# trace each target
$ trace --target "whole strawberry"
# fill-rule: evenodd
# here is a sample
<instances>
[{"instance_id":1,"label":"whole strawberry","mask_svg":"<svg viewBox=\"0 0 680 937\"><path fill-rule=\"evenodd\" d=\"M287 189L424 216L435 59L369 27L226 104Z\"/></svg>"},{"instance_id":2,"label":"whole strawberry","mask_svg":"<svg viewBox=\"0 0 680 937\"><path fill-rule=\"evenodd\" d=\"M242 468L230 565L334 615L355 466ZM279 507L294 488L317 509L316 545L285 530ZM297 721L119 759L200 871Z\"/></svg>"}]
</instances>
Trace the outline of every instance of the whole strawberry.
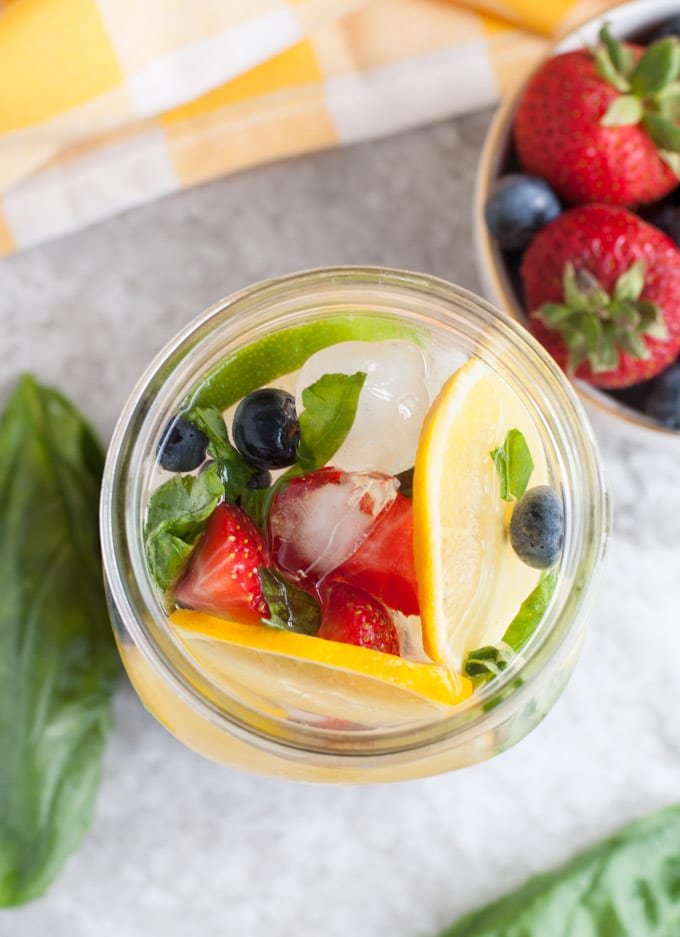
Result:
<instances>
[{"instance_id":1,"label":"whole strawberry","mask_svg":"<svg viewBox=\"0 0 680 937\"><path fill-rule=\"evenodd\" d=\"M658 200L674 188L680 177L680 96L677 82L680 75L680 40L671 37L659 40L648 47L616 42L605 27L600 34L601 44L595 49L583 49L558 55L547 61L531 78L520 101L514 124L515 143L520 161L526 171L545 179L566 203L602 202L630 207Z\"/></svg>"},{"instance_id":2,"label":"whole strawberry","mask_svg":"<svg viewBox=\"0 0 680 937\"><path fill-rule=\"evenodd\" d=\"M569 374L605 388L625 387L652 377L669 365L680 352L680 252L665 234L621 207L592 204L571 209L539 231L524 255L520 269L531 327L536 337Z\"/></svg>"}]
</instances>

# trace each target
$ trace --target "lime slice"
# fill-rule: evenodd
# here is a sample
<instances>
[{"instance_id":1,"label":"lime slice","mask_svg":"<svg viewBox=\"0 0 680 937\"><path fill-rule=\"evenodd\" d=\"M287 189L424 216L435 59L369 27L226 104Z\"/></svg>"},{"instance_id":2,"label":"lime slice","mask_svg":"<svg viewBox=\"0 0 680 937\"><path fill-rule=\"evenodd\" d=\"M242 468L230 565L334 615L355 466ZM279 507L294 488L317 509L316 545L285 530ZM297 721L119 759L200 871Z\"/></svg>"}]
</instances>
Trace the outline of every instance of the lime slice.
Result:
<instances>
[{"instance_id":1,"label":"lime slice","mask_svg":"<svg viewBox=\"0 0 680 937\"><path fill-rule=\"evenodd\" d=\"M212 405L224 411L252 391L268 384L280 376L297 370L314 353L330 345L349 340L379 341L398 338L416 341L416 330L396 320L382 319L360 315L345 315L299 324L273 332L227 355L204 379L183 409L188 410L195 406L207 407Z\"/></svg>"},{"instance_id":2,"label":"lime slice","mask_svg":"<svg viewBox=\"0 0 680 937\"><path fill-rule=\"evenodd\" d=\"M513 505L501 500L498 476L489 452L501 445L509 429L518 429L524 436L535 464L529 485L547 484L549 476L543 445L534 421L514 391L479 359L471 359L446 383L429 411L421 433L414 472L414 549L425 650L434 661L460 672L466 652L481 646L498 643L522 603L537 585L541 573L520 561L510 545L507 528Z\"/></svg>"},{"instance_id":3,"label":"lime slice","mask_svg":"<svg viewBox=\"0 0 680 937\"><path fill-rule=\"evenodd\" d=\"M471 685L466 678L452 678L446 669L432 664L413 661L369 649L256 625L245 625L186 610L177 610L169 616L186 648L205 672L240 698L268 712L273 706L289 715L304 714L356 723L365 726L387 726L440 717L471 694Z\"/></svg>"}]
</instances>

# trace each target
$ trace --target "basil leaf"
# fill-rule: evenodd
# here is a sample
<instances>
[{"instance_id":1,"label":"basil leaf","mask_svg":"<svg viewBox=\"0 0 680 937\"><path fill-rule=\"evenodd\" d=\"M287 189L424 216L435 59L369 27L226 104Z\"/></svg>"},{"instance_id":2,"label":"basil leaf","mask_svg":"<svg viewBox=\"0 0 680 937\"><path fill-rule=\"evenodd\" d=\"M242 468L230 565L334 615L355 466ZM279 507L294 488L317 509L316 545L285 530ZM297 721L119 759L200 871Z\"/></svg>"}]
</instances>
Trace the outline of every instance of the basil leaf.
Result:
<instances>
[{"instance_id":1,"label":"basil leaf","mask_svg":"<svg viewBox=\"0 0 680 937\"><path fill-rule=\"evenodd\" d=\"M191 548L213 511L224 495L224 486L220 476L218 464L214 462L196 476L186 475L176 475L153 492L149 503L145 528L145 551L151 574L161 589L167 589L173 584Z\"/></svg>"},{"instance_id":2,"label":"basil leaf","mask_svg":"<svg viewBox=\"0 0 680 937\"><path fill-rule=\"evenodd\" d=\"M556 586L556 571L552 570L541 578L540 582L525 600L506 630L499 646L490 645L468 652L464 666L464 672L473 682L476 689L504 670L533 634L543 617Z\"/></svg>"},{"instance_id":3,"label":"basil leaf","mask_svg":"<svg viewBox=\"0 0 680 937\"><path fill-rule=\"evenodd\" d=\"M676 934L680 912L680 807L674 806L656 812L626 826L617 833L601 841L558 868L535 876L518 889L481 909L467 914L442 933L439 937L547 937L551 935L599 935L609 937L667 937Z\"/></svg>"},{"instance_id":4,"label":"basil leaf","mask_svg":"<svg viewBox=\"0 0 680 937\"><path fill-rule=\"evenodd\" d=\"M547 575L543 576L537 586L524 601L503 636L502 641L516 652L520 650L534 633L545 613L555 589L557 578L556 571L552 570Z\"/></svg>"},{"instance_id":5,"label":"basil leaf","mask_svg":"<svg viewBox=\"0 0 680 937\"><path fill-rule=\"evenodd\" d=\"M511 429L507 434L503 445L490 453L499 478L501 499L511 501L513 497L519 500L525 492L534 467L527 443L522 433L516 429Z\"/></svg>"},{"instance_id":6,"label":"basil leaf","mask_svg":"<svg viewBox=\"0 0 680 937\"><path fill-rule=\"evenodd\" d=\"M326 465L344 441L354 421L360 392L367 376L363 371L352 375L338 374L326 374L302 392L303 411L299 414L300 440L297 455L298 463L305 473Z\"/></svg>"},{"instance_id":7,"label":"basil leaf","mask_svg":"<svg viewBox=\"0 0 680 937\"><path fill-rule=\"evenodd\" d=\"M502 673L515 656L513 649L506 645L500 645L495 646L490 645L479 648L467 654L464 666L464 673L472 680L475 690L483 685L493 677Z\"/></svg>"},{"instance_id":8,"label":"basil leaf","mask_svg":"<svg viewBox=\"0 0 680 937\"><path fill-rule=\"evenodd\" d=\"M262 619L263 624L283 630L309 635L317 635L321 622L321 612L319 603L313 595L296 587L278 571L267 567L259 567L258 573L264 597L269 607L270 619Z\"/></svg>"},{"instance_id":9,"label":"basil leaf","mask_svg":"<svg viewBox=\"0 0 680 937\"><path fill-rule=\"evenodd\" d=\"M195 407L186 414L186 418L206 435L209 441L207 453L217 464L220 477L223 483L226 500L234 504L242 489L247 485L255 470L229 441L226 426L221 411L215 407Z\"/></svg>"},{"instance_id":10,"label":"basil leaf","mask_svg":"<svg viewBox=\"0 0 680 937\"><path fill-rule=\"evenodd\" d=\"M120 667L110 626L102 582L98 529L98 504L103 458L99 444L77 410L64 398L26 375L10 398L0 421L0 707L0 907L23 903L44 893L89 827L100 779L102 752L112 722L110 701Z\"/></svg>"}]
</instances>

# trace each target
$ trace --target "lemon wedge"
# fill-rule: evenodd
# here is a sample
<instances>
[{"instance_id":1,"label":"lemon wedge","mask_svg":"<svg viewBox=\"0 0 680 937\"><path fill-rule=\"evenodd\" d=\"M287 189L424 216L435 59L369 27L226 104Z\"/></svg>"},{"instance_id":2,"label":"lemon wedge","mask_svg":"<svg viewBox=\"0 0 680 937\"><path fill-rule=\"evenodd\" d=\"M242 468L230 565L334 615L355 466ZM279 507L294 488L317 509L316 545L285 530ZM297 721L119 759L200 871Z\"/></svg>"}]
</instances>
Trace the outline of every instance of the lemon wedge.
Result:
<instances>
[{"instance_id":1,"label":"lemon wedge","mask_svg":"<svg viewBox=\"0 0 680 937\"><path fill-rule=\"evenodd\" d=\"M525 436L534 464L529 486L548 483L548 469L542 441L533 419L515 392L483 362L473 357L449 379L432 405L422 428L416 457L413 492L414 516L414 551L425 650L433 660L459 673L468 650L498 642L522 603L538 583L540 572L523 564L512 550L506 529L513 506L501 499L498 476L489 452L502 445L509 429L518 429Z\"/></svg>"},{"instance_id":2,"label":"lemon wedge","mask_svg":"<svg viewBox=\"0 0 680 937\"><path fill-rule=\"evenodd\" d=\"M384 727L435 718L444 715L472 693L470 680L452 677L444 667L410 660L369 649L262 626L236 623L189 610L176 610L169 617L188 652L208 675L243 701L270 713L348 721L366 727Z\"/></svg>"}]
</instances>

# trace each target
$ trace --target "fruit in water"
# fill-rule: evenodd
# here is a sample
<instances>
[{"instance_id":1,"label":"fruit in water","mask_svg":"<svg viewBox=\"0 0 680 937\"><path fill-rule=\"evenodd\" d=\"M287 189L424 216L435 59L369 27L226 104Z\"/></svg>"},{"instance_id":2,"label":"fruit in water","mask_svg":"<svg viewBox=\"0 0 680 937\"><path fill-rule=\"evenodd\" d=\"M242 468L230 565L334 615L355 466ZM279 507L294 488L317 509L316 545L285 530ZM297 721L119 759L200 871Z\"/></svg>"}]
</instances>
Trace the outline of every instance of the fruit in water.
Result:
<instances>
[{"instance_id":1,"label":"fruit in water","mask_svg":"<svg viewBox=\"0 0 680 937\"><path fill-rule=\"evenodd\" d=\"M533 332L564 370L601 387L624 387L654 376L675 360L680 350L680 252L665 234L624 209L605 205L585 205L569 210L538 232L524 255L520 270Z\"/></svg>"},{"instance_id":2,"label":"fruit in water","mask_svg":"<svg viewBox=\"0 0 680 937\"><path fill-rule=\"evenodd\" d=\"M509 505L501 499L499 483L491 452L501 445L512 427L523 433L534 463L532 481L543 483L549 480L542 441L531 416L514 391L479 359L471 359L443 388L426 419L416 457L413 492L414 555L425 650L433 660L459 673L467 650L498 643L517 610L539 581L539 574L518 559L507 543L506 519Z\"/></svg>"},{"instance_id":3,"label":"fruit in water","mask_svg":"<svg viewBox=\"0 0 680 937\"><path fill-rule=\"evenodd\" d=\"M520 250L526 247L538 230L561 213L561 206L558 198L546 181L535 176L513 173L500 178L492 187L485 206L485 217L488 228L503 250Z\"/></svg>"},{"instance_id":4,"label":"fruit in water","mask_svg":"<svg viewBox=\"0 0 680 937\"><path fill-rule=\"evenodd\" d=\"M287 392L272 388L262 388L247 395L239 404L234 415L232 431L235 446L248 462L260 469L276 469L288 467L294 463L300 438L300 432L294 398Z\"/></svg>"},{"instance_id":5,"label":"fruit in water","mask_svg":"<svg viewBox=\"0 0 680 937\"><path fill-rule=\"evenodd\" d=\"M372 650L368 648L265 627L253 627L187 610L175 610L169 618L188 650L213 677L225 686L253 686L277 708L291 708L299 718L300 710L369 726L381 726L437 717L443 708L456 705L472 694L472 683L465 678L454 680L445 668Z\"/></svg>"},{"instance_id":6,"label":"fruit in water","mask_svg":"<svg viewBox=\"0 0 680 937\"><path fill-rule=\"evenodd\" d=\"M346 471L377 471L396 475L413 464L420 427L430 403L428 390L426 361L419 347L408 341L363 342L353 341L338 343L311 356L302 367L298 379L296 397L298 408L302 407L302 391L327 373L353 374L360 371L366 374L351 431L333 457L333 464Z\"/></svg>"},{"instance_id":7,"label":"fruit in water","mask_svg":"<svg viewBox=\"0 0 680 937\"><path fill-rule=\"evenodd\" d=\"M654 379L645 401L644 408L646 413L668 429L680 430L680 362L677 362Z\"/></svg>"},{"instance_id":8,"label":"fruit in water","mask_svg":"<svg viewBox=\"0 0 680 937\"><path fill-rule=\"evenodd\" d=\"M509 527L510 540L513 548L520 559L529 566L539 569L549 569L557 563L561 551L564 532L562 501L555 490L549 486L545 485L528 489L521 499L515 504Z\"/></svg>"},{"instance_id":9,"label":"fruit in water","mask_svg":"<svg viewBox=\"0 0 680 937\"><path fill-rule=\"evenodd\" d=\"M397 492L395 478L377 473L346 473L332 467L326 467L291 480L275 497L270 513L268 527L268 545L273 563L296 580L316 582L345 562L358 548L370 532L379 516L395 499Z\"/></svg>"},{"instance_id":10,"label":"fruit in water","mask_svg":"<svg viewBox=\"0 0 680 937\"><path fill-rule=\"evenodd\" d=\"M607 39L594 50L582 49L557 55L547 61L532 76L520 100L514 121L514 136L520 163L525 171L544 178L564 201L570 203L601 202L625 206L633 206L653 202L671 191L678 184L678 177L669 164L678 161L679 156L669 151L678 149L677 118L666 116L663 94L677 76L666 64L667 47L660 51L662 61L660 67L651 68L651 58L659 55L659 50L628 43L614 43L605 32L602 36Z\"/></svg>"},{"instance_id":11,"label":"fruit in water","mask_svg":"<svg viewBox=\"0 0 680 937\"><path fill-rule=\"evenodd\" d=\"M202 463L205 458L208 441L207 436L181 415L172 419L165 429L158 453L158 462L164 470L176 473L193 471Z\"/></svg>"},{"instance_id":12,"label":"fruit in water","mask_svg":"<svg viewBox=\"0 0 680 937\"><path fill-rule=\"evenodd\" d=\"M410 339L414 330L400 321L359 315L340 315L327 317L277 330L226 355L202 381L200 386L187 402L187 408L213 406L223 411L235 404L252 391L271 383L279 377L297 370L314 353L328 346L349 340L376 342L391 339Z\"/></svg>"},{"instance_id":13,"label":"fruit in water","mask_svg":"<svg viewBox=\"0 0 680 937\"><path fill-rule=\"evenodd\" d=\"M258 567L268 565L264 541L250 518L240 508L222 502L214 511L208 520L206 528L189 556L188 564L175 586L173 594L175 601L181 606L223 617L254 624L270 614L263 595L258 574Z\"/></svg>"},{"instance_id":14,"label":"fruit in water","mask_svg":"<svg viewBox=\"0 0 680 937\"><path fill-rule=\"evenodd\" d=\"M346 644L351 644L399 656L399 642L396 629L385 607L376 599L363 590L345 583L332 581L324 585L321 590L322 606L322 617L318 637Z\"/></svg>"},{"instance_id":15,"label":"fruit in water","mask_svg":"<svg viewBox=\"0 0 680 937\"><path fill-rule=\"evenodd\" d=\"M390 608L398 610L407 616L419 615L419 609L413 550L413 502L398 492L395 500L378 518L372 528L356 551L340 566L334 571L334 578L343 579L364 589Z\"/></svg>"}]
</instances>

